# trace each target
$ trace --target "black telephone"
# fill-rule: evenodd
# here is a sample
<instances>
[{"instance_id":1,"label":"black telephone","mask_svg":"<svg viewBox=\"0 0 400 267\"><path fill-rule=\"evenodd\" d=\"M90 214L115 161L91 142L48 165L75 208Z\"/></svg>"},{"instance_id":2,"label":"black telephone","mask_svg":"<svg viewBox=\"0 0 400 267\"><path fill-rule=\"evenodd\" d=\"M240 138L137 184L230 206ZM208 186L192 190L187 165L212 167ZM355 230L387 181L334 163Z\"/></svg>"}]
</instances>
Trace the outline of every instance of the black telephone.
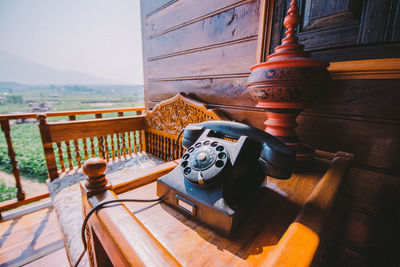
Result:
<instances>
[{"instance_id":1,"label":"black telephone","mask_svg":"<svg viewBox=\"0 0 400 267\"><path fill-rule=\"evenodd\" d=\"M188 125L185 129L182 141L183 147L187 149L178 166L168 174L158 179L157 184L157 195L162 198L164 202L195 218L205 224L225 235L230 235L239 225L246 213L254 204L258 190L266 175L281 179L288 179L291 175L293 165L295 161L295 152L287 147L278 139L259 129L241 123L226 121L208 121L201 123Z\"/></svg>"}]
</instances>

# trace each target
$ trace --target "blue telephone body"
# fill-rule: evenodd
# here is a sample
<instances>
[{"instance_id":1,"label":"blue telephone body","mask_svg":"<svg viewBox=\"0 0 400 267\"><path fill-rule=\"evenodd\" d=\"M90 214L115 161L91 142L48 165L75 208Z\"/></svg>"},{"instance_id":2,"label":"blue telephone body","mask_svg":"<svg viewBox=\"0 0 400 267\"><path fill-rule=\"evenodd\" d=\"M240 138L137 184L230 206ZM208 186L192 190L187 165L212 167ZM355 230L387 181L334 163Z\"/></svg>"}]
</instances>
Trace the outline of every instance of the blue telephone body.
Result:
<instances>
[{"instance_id":1,"label":"blue telephone body","mask_svg":"<svg viewBox=\"0 0 400 267\"><path fill-rule=\"evenodd\" d=\"M257 193L266 175L281 179L286 179L290 178L295 158L295 153L276 138L261 130L241 123L225 121L208 121L201 123L188 125L185 129L182 141L183 146L187 149L181 160L180 164L168 174L158 179L157 184L157 195L162 198L165 203L196 219L224 235L230 235L236 230L251 208L255 206Z\"/></svg>"}]
</instances>

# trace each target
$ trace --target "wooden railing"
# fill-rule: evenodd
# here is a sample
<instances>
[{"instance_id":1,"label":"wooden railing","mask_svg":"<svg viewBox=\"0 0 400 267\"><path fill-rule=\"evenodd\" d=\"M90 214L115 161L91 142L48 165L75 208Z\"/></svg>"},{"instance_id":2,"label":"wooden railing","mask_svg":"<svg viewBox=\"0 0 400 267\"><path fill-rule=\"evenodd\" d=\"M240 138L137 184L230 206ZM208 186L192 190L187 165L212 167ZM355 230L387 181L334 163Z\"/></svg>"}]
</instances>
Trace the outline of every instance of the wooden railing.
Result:
<instances>
[{"instance_id":1,"label":"wooden railing","mask_svg":"<svg viewBox=\"0 0 400 267\"><path fill-rule=\"evenodd\" d=\"M41 194L27 197L23 189L21 181L20 172L18 166L18 162L16 158L16 154L13 147L10 120L37 119L39 113L19 113L17 114L6 114L0 115L0 120L1 128L4 133L8 149L8 154L13 175L15 179L16 187L17 191L16 198L11 200L0 202L0 221L1 219L1 212L15 208L20 206L26 204L45 198L49 196L48 191ZM105 113L116 113L119 117L123 117L125 112L136 112L136 115L141 115L144 111L144 107L133 107L131 108L120 108L112 109L90 110L69 111L49 112L43 113L48 117L62 117L67 116L71 120L76 120L77 116L82 115L95 115L95 118L102 118Z\"/></svg>"}]
</instances>

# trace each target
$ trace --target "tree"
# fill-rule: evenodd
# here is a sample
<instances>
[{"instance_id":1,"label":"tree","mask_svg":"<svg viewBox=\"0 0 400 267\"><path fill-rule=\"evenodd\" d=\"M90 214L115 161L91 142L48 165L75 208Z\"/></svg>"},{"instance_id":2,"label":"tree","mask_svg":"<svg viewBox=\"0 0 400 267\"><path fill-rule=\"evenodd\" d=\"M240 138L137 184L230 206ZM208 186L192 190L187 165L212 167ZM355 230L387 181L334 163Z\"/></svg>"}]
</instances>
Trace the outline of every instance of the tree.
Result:
<instances>
[{"instance_id":1,"label":"tree","mask_svg":"<svg viewBox=\"0 0 400 267\"><path fill-rule=\"evenodd\" d=\"M5 102L7 103L14 104L21 104L23 103L23 99L21 95L8 95L6 98Z\"/></svg>"}]
</instances>

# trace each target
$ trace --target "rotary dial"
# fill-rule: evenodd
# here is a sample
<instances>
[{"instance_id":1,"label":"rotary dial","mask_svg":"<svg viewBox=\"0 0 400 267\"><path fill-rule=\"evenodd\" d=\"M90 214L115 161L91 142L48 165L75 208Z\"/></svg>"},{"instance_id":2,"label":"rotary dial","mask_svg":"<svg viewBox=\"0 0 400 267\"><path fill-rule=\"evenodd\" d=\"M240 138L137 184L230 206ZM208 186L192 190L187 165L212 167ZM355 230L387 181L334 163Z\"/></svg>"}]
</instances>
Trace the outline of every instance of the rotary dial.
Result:
<instances>
[{"instance_id":1,"label":"rotary dial","mask_svg":"<svg viewBox=\"0 0 400 267\"><path fill-rule=\"evenodd\" d=\"M189 165L194 169L199 171L204 170L208 168L214 163L216 159L216 155L213 148L207 147L201 147L203 148L196 149L190 159Z\"/></svg>"}]
</instances>

